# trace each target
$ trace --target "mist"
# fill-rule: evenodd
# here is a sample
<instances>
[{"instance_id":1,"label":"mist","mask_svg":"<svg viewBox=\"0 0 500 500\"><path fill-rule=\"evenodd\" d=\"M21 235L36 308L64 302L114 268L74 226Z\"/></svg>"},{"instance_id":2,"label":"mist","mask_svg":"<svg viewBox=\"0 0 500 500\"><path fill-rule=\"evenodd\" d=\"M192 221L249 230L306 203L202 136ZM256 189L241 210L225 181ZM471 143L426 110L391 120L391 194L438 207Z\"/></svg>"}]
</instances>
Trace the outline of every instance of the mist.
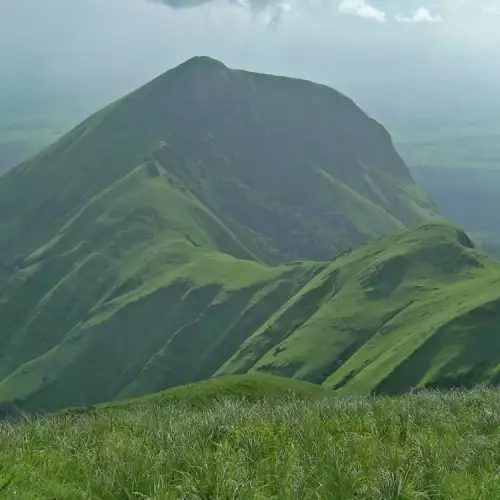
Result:
<instances>
[{"instance_id":1,"label":"mist","mask_svg":"<svg viewBox=\"0 0 500 500\"><path fill-rule=\"evenodd\" d=\"M458 116L473 120L486 120L498 115L500 104L496 91L500 78L497 49L499 42L500 0L485 1L443 0L439 2L380 0L98 0L1 0L0 9L0 110L3 123L20 115L60 116L66 127L193 55L209 55L232 67L309 79L330 85L351 96L372 115L388 124L412 113L429 113L456 120Z\"/></svg>"}]
</instances>

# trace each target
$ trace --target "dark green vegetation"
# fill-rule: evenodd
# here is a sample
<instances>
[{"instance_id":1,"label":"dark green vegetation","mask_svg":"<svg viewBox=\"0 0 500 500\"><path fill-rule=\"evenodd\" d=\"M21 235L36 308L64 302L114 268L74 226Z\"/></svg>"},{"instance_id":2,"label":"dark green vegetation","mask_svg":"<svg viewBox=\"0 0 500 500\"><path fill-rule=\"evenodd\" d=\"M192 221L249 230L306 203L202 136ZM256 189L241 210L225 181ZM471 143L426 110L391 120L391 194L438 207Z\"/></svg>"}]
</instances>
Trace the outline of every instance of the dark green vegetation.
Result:
<instances>
[{"instance_id":1,"label":"dark green vegetation","mask_svg":"<svg viewBox=\"0 0 500 500\"><path fill-rule=\"evenodd\" d=\"M416 181L435 202L446 217L458 224L467 231L478 246L500 258L500 215L499 204L500 182L500 169L470 168L462 168L452 169L427 166L412 167L412 173ZM500 167L500 154L497 162Z\"/></svg>"},{"instance_id":2,"label":"dark green vegetation","mask_svg":"<svg viewBox=\"0 0 500 500\"><path fill-rule=\"evenodd\" d=\"M0 482L2 498L34 500L50 498L60 500L135 498L148 499L213 498L222 499L358 499L370 500L457 499L497 500L500 496L500 484L497 472L500 466L500 394L496 391L477 389L471 392L427 392L399 397L304 397L270 391L270 397L244 399L227 395L230 384L226 384L224 394L202 406L194 406L166 397L113 408L100 408L87 414L67 412L44 417L38 420L0 426L2 448ZM185 389L189 395L204 392L200 386Z\"/></svg>"}]
</instances>

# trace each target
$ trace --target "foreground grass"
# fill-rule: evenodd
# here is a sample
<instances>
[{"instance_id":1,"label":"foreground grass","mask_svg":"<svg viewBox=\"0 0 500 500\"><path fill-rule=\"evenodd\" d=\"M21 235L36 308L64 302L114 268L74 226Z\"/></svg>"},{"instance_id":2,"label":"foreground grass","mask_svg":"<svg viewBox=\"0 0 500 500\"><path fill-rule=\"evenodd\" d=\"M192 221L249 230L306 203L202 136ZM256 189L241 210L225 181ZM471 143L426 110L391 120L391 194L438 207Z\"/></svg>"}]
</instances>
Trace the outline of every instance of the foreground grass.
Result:
<instances>
[{"instance_id":1,"label":"foreground grass","mask_svg":"<svg viewBox=\"0 0 500 500\"><path fill-rule=\"evenodd\" d=\"M217 399L204 408L186 404L170 402L100 410L81 415L69 413L47 417L37 421L4 424L0 430L1 483L0 498L45 499L314 499L496 499L500 497L500 393L482 389L467 393L425 393L397 398L355 398L304 400L292 396L252 402L231 398Z\"/></svg>"}]
</instances>

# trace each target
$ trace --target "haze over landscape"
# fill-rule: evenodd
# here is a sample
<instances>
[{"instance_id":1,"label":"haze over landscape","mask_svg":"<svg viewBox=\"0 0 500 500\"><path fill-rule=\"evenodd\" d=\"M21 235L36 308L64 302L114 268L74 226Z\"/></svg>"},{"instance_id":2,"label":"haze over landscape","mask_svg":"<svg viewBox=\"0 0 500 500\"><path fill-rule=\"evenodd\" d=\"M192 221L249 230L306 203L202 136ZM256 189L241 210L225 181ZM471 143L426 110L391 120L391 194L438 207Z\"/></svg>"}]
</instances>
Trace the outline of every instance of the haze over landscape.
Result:
<instances>
[{"instance_id":1,"label":"haze over landscape","mask_svg":"<svg viewBox=\"0 0 500 500\"><path fill-rule=\"evenodd\" d=\"M54 117L56 132L63 132L67 123L75 124L91 112L194 55L209 55L233 67L310 79L330 85L350 95L368 112L384 122L403 143L407 132L433 133L439 131L465 135L478 147L477 130L467 131L467 127L481 126L485 136L498 134L497 112L499 105L496 89L500 76L495 48L499 42L497 2L434 2L427 5L411 1L375 1L371 4L362 1L240 2L217 0L210 2L186 2L188 6L199 3L199 8L182 8L183 2L172 2L176 9L165 7L159 1L135 0L79 1L52 0L49 5L33 0L3 0L0 20L2 88L1 107L4 122L30 114L50 122L47 112ZM442 144L437 151L444 159L448 155L460 155L450 145ZM20 29L33 19L38 21L31 30ZM432 143L428 136L421 139Z\"/></svg>"},{"instance_id":2,"label":"haze over landscape","mask_svg":"<svg viewBox=\"0 0 500 500\"><path fill-rule=\"evenodd\" d=\"M0 438L8 451L0 462L0 492L8 498L294 498L499 498L500 332L500 66L498 60L500 1L326 0L58 0L3 0L0 6L0 415Z\"/></svg>"}]
</instances>

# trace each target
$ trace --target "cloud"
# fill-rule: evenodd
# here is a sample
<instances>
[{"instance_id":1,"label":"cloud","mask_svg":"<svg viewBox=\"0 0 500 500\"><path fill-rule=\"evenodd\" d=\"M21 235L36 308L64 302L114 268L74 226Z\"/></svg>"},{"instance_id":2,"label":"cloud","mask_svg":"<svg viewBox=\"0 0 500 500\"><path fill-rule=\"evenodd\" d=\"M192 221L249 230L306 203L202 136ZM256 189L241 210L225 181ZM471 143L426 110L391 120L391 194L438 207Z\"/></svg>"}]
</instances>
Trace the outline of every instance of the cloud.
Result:
<instances>
[{"instance_id":1,"label":"cloud","mask_svg":"<svg viewBox=\"0 0 500 500\"><path fill-rule=\"evenodd\" d=\"M485 7L482 9L482 13L488 15L494 15L496 16L500 15L500 5L498 6L489 6Z\"/></svg>"},{"instance_id":2,"label":"cloud","mask_svg":"<svg viewBox=\"0 0 500 500\"><path fill-rule=\"evenodd\" d=\"M292 4L285 0L225 0L232 4L247 8L251 11L257 14L262 14L267 25L271 25L279 23L285 14L292 10Z\"/></svg>"},{"instance_id":3,"label":"cloud","mask_svg":"<svg viewBox=\"0 0 500 500\"><path fill-rule=\"evenodd\" d=\"M284 15L285 15L292 10L292 5L287 2L283 2L268 8L265 14L266 22L269 25L275 25L279 23L282 19Z\"/></svg>"},{"instance_id":4,"label":"cloud","mask_svg":"<svg viewBox=\"0 0 500 500\"><path fill-rule=\"evenodd\" d=\"M225 0L225 3L246 8L256 15L261 15L267 25L274 25L279 23L285 14L292 10L292 5L286 0ZM215 3L215 0L148 0L151 2L163 4L174 9L186 9L201 6L210 3Z\"/></svg>"},{"instance_id":5,"label":"cloud","mask_svg":"<svg viewBox=\"0 0 500 500\"><path fill-rule=\"evenodd\" d=\"M288 5L285 1L277 0L226 0L227 3L249 8L254 11L261 11L269 8L273 8L277 10L283 10L284 6ZM191 8L200 6L208 3L215 2L215 0L148 0L157 3L161 3L174 9Z\"/></svg>"},{"instance_id":6,"label":"cloud","mask_svg":"<svg viewBox=\"0 0 500 500\"><path fill-rule=\"evenodd\" d=\"M420 7L410 16L395 15L395 19L397 22L416 23L435 23L442 22L443 18L439 14L433 15L428 9L424 7Z\"/></svg>"},{"instance_id":7,"label":"cloud","mask_svg":"<svg viewBox=\"0 0 500 500\"><path fill-rule=\"evenodd\" d=\"M362 18L368 20L379 22L386 22L387 16L385 12L369 4L368 4L366 0L342 0L337 10L342 14L354 16Z\"/></svg>"},{"instance_id":8,"label":"cloud","mask_svg":"<svg viewBox=\"0 0 500 500\"><path fill-rule=\"evenodd\" d=\"M213 0L150 0L151 2L160 3L167 5L167 6L175 9L186 8L196 7L212 1Z\"/></svg>"}]
</instances>

